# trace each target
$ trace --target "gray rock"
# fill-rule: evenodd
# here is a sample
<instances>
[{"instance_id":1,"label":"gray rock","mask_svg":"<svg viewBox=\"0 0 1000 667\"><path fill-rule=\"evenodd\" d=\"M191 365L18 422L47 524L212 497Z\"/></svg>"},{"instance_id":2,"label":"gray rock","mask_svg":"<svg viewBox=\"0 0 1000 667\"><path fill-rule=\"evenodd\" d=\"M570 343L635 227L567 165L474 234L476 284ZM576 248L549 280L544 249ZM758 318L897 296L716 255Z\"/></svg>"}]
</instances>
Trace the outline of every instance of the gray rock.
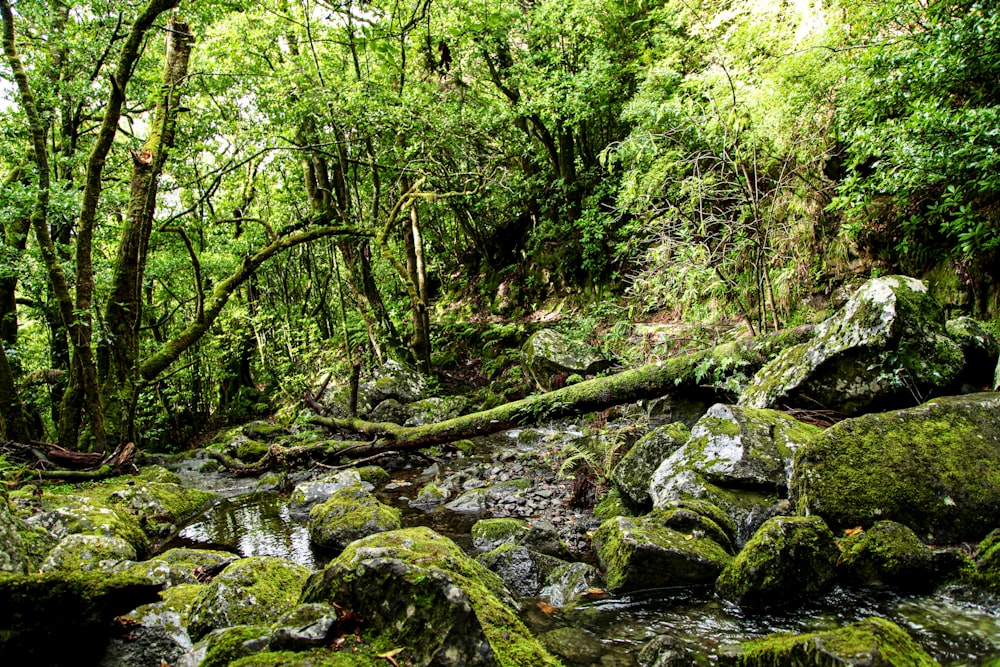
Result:
<instances>
[{"instance_id":1,"label":"gray rock","mask_svg":"<svg viewBox=\"0 0 1000 667\"><path fill-rule=\"evenodd\" d=\"M447 502L452 493L446 488L441 486L434 482L428 482L418 493L417 497L409 502L409 505L419 509L428 510Z\"/></svg>"},{"instance_id":2,"label":"gray rock","mask_svg":"<svg viewBox=\"0 0 1000 667\"><path fill-rule=\"evenodd\" d=\"M611 478L625 498L639 506L648 506L653 502L648 492L653 475L660 465L667 459L689 439L691 431L679 421L653 429L636 442L611 472Z\"/></svg>"},{"instance_id":3,"label":"gray rock","mask_svg":"<svg viewBox=\"0 0 1000 667\"><path fill-rule=\"evenodd\" d=\"M324 502L313 507L310 512L308 526L310 538L313 543L323 548L338 551L342 550L352 541L375 533L398 529L401 525L401 514L399 510L379 502L375 497L359 486L352 486L340 489Z\"/></svg>"},{"instance_id":4,"label":"gray rock","mask_svg":"<svg viewBox=\"0 0 1000 667\"><path fill-rule=\"evenodd\" d=\"M535 552L563 560L569 559L571 555L569 550L555 526L547 521L539 520L531 523L528 532L521 537L519 544Z\"/></svg>"},{"instance_id":5,"label":"gray rock","mask_svg":"<svg viewBox=\"0 0 1000 667\"><path fill-rule=\"evenodd\" d=\"M186 629L187 604L188 596L181 591L182 587L164 592L162 601L141 606L124 616L133 623L126 635L113 636L110 640L100 663L101 667L162 667L163 662L173 665L178 664L193 646Z\"/></svg>"},{"instance_id":6,"label":"gray rock","mask_svg":"<svg viewBox=\"0 0 1000 667\"><path fill-rule=\"evenodd\" d=\"M427 379L411 367L394 360L390 360L374 372L372 380L362 383L360 390L369 398L371 404L376 405L387 399L393 399L402 404L414 403L422 398L427 389Z\"/></svg>"},{"instance_id":7,"label":"gray rock","mask_svg":"<svg viewBox=\"0 0 1000 667\"><path fill-rule=\"evenodd\" d=\"M400 402L394 398L388 398L379 402L371 412L370 419L375 422L390 423L402 425L407 420L407 414L405 406Z\"/></svg>"},{"instance_id":8,"label":"gray rock","mask_svg":"<svg viewBox=\"0 0 1000 667\"><path fill-rule=\"evenodd\" d=\"M300 513L307 512L314 506L326 500L340 489L351 486L363 486L361 478L356 470L344 470L324 475L314 480L297 484L291 494L289 505L291 510Z\"/></svg>"},{"instance_id":9,"label":"gray rock","mask_svg":"<svg viewBox=\"0 0 1000 667\"><path fill-rule=\"evenodd\" d=\"M592 591L603 589L603 580L598 570L589 564L578 562L573 562L558 566L550 572L538 596L547 600L553 606L559 608L568 606L586 596Z\"/></svg>"},{"instance_id":10,"label":"gray rock","mask_svg":"<svg viewBox=\"0 0 1000 667\"><path fill-rule=\"evenodd\" d=\"M936 399L917 407L844 420L819 434L797 453L791 489L799 513L821 515L834 529L866 527L880 520L891 520L910 526L925 542L941 544L979 540L1000 523L1000 393L982 393Z\"/></svg>"},{"instance_id":11,"label":"gray rock","mask_svg":"<svg viewBox=\"0 0 1000 667\"><path fill-rule=\"evenodd\" d=\"M640 667L699 667L711 664L707 656L685 641L666 635L659 635L645 645L639 653L638 660Z\"/></svg>"},{"instance_id":12,"label":"gray rock","mask_svg":"<svg viewBox=\"0 0 1000 667\"><path fill-rule=\"evenodd\" d=\"M478 560L492 571L499 575L511 590L522 597L531 597L539 594L550 574L557 568L566 564L562 560L538 553L523 546L512 544L503 544L492 551L478 556Z\"/></svg>"},{"instance_id":13,"label":"gray rock","mask_svg":"<svg viewBox=\"0 0 1000 667\"><path fill-rule=\"evenodd\" d=\"M860 585L887 585L913 592L929 592L937 585L956 574L966 560L958 553L926 546L908 526L891 521L879 521L868 529L852 533L840 541L841 553L837 562L837 571L841 580Z\"/></svg>"},{"instance_id":14,"label":"gray rock","mask_svg":"<svg viewBox=\"0 0 1000 667\"><path fill-rule=\"evenodd\" d=\"M521 520L512 518L492 518L478 520L471 528L472 544L477 551L484 552L491 551L503 544L517 544L520 540L529 530L527 523Z\"/></svg>"},{"instance_id":15,"label":"gray rock","mask_svg":"<svg viewBox=\"0 0 1000 667\"><path fill-rule=\"evenodd\" d=\"M831 586L835 578L835 564L840 553L833 535L820 517L776 517L767 521L722 572L716 582L716 592L718 596L744 607L767 608L795 605L821 593Z\"/></svg>"},{"instance_id":16,"label":"gray rock","mask_svg":"<svg viewBox=\"0 0 1000 667\"><path fill-rule=\"evenodd\" d=\"M463 513L479 513L485 511L489 500L490 492L489 488L476 488L462 494L452 501L445 505L446 508L453 511Z\"/></svg>"},{"instance_id":17,"label":"gray rock","mask_svg":"<svg viewBox=\"0 0 1000 667\"><path fill-rule=\"evenodd\" d=\"M230 626L269 623L296 605L303 585L311 571L300 565L278 558L266 556L256 556L240 560L230 565L199 592L190 611L188 632L192 639L197 641L213 630Z\"/></svg>"},{"instance_id":18,"label":"gray rock","mask_svg":"<svg viewBox=\"0 0 1000 667\"><path fill-rule=\"evenodd\" d=\"M330 605L313 603L299 605L285 614L275 623L269 639L269 649L273 651L300 651L323 646L329 643L331 632L336 628L338 621L337 610Z\"/></svg>"},{"instance_id":19,"label":"gray rock","mask_svg":"<svg viewBox=\"0 0 1000 667\"><path fill-rule=\"evenodd\" d=\"M439 422L460 416L468 406L468 400L461 396L445 397L433 397L419 400L405 406L406 417L405 426L417 426Z\"/></svg>"},{"instance_id":20,"label":"gray rock","mask_svg":"<svg viewBox=\"0 0 1000 667\"><path fill-rule=\"evenodd\" d=\"M542 389L549 390L554 388L555 377L576 374L581 376L595 374L612 366L612 362L601 355L587 344L565 336L551 329L543 329L530 337L522 349L522 361L529 374Z\"/></svg>"},{"instance_id":21,"label":"gray rock","mask_svg":"<svg viewBox=\"0 0 1000 667\"><path fill-rule=\"evenodd\" d=\"M810 342L792 347L764 366L740 397L739 404L754 407L790 406L811 409L820 406L849 414L912 404L948 385L958 377L964 363L961 348L946 335L943 312L921 281L901 276L872 279L864 284L842 309L816 327L816 335Z\"/></svg>"}]
</instances>

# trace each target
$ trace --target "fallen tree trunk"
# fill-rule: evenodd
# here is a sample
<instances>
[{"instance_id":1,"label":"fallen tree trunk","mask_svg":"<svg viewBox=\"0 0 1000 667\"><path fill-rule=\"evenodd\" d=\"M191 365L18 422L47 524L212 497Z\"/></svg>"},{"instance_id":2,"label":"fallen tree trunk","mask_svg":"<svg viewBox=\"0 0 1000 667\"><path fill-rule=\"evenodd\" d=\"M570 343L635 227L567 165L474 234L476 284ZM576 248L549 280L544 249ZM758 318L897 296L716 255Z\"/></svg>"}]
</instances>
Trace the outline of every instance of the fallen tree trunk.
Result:
<instances>
[{"instance_id":1,"label":"fallen tree trunk","mask_svg":"<svg viewBox=\"0 0 1000 667\"><path fill-rule=\"evenodd\" d=\"M352 443L335 454L340 457L355 458L366 457L386 451L405 451L495 433L514 428L602 410L619 405L662 396L702 386L718 385L739 373L750 376L787 347L808 340L812 334L812 327L802 327L769 335L723 344L707 350L673 358L610 376L592 379L554 391L536 395L490 409L427 425L407 427L391 423L371 422L356 418L332 418L317 416L312 421L333 430L346 431L371 437L373 441L363 444ZM330 454L329 444L323 449Z\"/></svg>"}]
</instances>

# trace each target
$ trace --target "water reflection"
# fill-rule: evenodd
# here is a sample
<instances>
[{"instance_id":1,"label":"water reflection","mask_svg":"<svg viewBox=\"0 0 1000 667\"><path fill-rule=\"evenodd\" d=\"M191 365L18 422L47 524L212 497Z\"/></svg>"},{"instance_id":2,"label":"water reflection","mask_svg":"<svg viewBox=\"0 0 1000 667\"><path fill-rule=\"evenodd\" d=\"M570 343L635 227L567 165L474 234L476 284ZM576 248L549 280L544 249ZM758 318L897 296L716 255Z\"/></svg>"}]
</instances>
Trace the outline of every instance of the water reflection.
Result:
<instances>
[{"instance_id":1,"label":"water reflection","mask_svg":"<svg viewBox=\"0 0 1000 667\"><path fill-rule=\"evenodd\" d=\"M164 549L180 546L228 550L246 556L264 555L281 557L314 569L322 565L311 547L307 527L291 518L287 500L270 493L255 493L235 498L220 500L195 520L184 527L175 538L165 545Z\"/></svg>"}]
</instances>

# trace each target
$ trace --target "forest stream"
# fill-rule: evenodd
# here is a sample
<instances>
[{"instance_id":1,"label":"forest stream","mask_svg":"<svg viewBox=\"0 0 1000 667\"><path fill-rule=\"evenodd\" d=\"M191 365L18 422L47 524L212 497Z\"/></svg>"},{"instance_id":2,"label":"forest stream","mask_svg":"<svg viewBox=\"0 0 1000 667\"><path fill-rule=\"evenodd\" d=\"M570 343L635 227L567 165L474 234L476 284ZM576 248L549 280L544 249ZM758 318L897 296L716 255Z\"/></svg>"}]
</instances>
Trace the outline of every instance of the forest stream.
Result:
<instances>
[{"instance_id":1,"label":"forest stream","mask_svg":"<svg viewBox=\"0 0 1000 667\"><path fill-rule=\"evenodd\" d=\"M905 595L881 588L844 589L839 587L791 612L752 613L715 598L710 587L649 590L631 595L613 596L601 591L565 608L555 608L539 597L520 598L522 620L567 666L636 666L641 649L656 637L667 636L701 648L710 661L728 646L776 632L804 633L832 629L872 616L887 618L904 628L942 665L981 665L1000 656L1000 610L943 595ZM470 457L454 452L432 464L414 459L399 459L390 483L376 493L380 500L402 510L404 526L425 525L446 536L474 556L469 530L478 519L511 514L527 519L555 519L565 537L584 536L600 523L591 514L565 506L571 480L559 479L548 460L552 448L581 434L563 424L537 432L545 436L536 440L517 430L478 440ZM311 546L304 519L291 511L286 493L254 490L255 480L179 470L186 484L201 485L227 496L185 525L161 548L184 547L225 549L243 556L268 555L285 558L315 570L324 566L332 556ZM522 493L513 493L491 511L459 512L440 506L430 510L415 509L408 504L424 480L465 473L470 487L524 475L533 479L534 485ZM573 555L594 561L590 550ZM553 487L564 495L548 494Z\"/></svg>"}]
</instances>

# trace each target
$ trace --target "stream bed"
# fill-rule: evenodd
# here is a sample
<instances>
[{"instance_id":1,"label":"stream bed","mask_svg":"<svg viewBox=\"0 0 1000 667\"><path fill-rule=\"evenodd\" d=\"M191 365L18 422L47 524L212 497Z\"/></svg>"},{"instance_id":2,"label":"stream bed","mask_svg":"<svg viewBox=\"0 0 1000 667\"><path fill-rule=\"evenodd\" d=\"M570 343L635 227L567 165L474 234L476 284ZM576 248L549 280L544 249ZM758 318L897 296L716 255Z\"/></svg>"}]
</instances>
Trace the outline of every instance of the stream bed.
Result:
<instances>
[{"instance_id":1,"label":"stream bed","mask_svg":"<svg viewBox=\"0 0 1000 667\"><path fill-rule=\"evenodd\" d=\"M652 639L665 635L701 648L709 656L717 655L720 649L775 632L807 632L833 629L870 616L883 616L904 628L942 665L979 665L1000 656L1000 606L988 608L945 595L900 595L884 589L837 589L790 613L752 614L714 598L710 589L677 588L648 591L637 595L614 597L602 594L564 609L554 609L540 599L522 599L522 618L531 630L569 666L635 667L640 650ZM287 497L273 491L234 492L232 496L221 499L182 528L162 549L180 546L229 550L242 556L267 555L283 557L313 569L323 568L332 556L312 547L304 521L290 513ZM378 493L380 499L401 509L406 526L425 525L454 540L472 554L469 532L475 521L492 513L455 512L440 506L427 512L409 507L408 499L416 494L427 471L414 468L393 471L391 490ZM493 441L475 457L450 459L433 472L441 476L472 467L495 473L497 460L521 460ZM551 474L538 488L554 485Z\"/></svg>"}]
</instances>

